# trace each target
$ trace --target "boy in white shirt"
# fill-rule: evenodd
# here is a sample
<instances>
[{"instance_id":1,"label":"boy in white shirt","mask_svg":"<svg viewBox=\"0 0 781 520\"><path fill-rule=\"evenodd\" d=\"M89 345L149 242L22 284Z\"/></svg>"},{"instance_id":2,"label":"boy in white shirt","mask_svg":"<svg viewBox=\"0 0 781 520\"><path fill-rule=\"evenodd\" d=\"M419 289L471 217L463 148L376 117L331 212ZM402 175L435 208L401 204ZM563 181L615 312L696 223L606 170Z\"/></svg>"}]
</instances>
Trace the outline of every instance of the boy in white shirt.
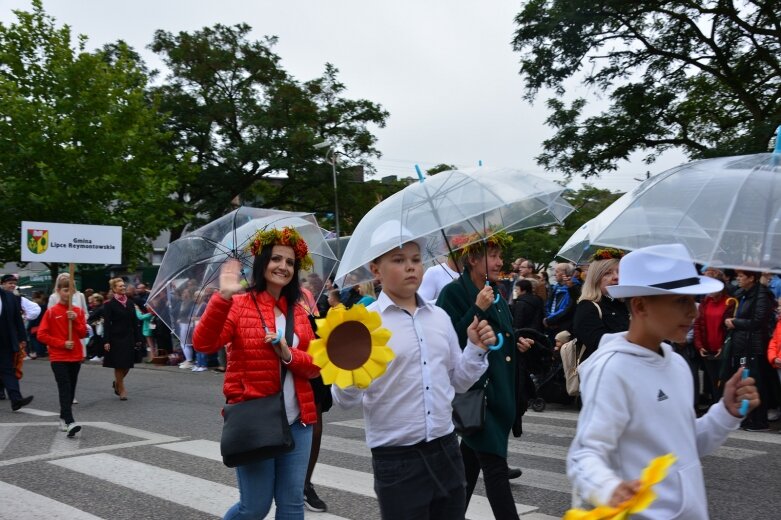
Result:
<instances>
[{"instance_id":1,"label":"boy in white shirt","mask_svg":"<svg viewBox=\"0 0 781 520\"><path fill-rule=\"evenodd\" d=\"M760 403L753 378L741 379L741 369L725 384L723 398L702 417L696 418L692 401L693 381L687 362L662 341L683 342L697 312L694 296L716 292L722 288L722 282L698 275L685 247L678 243L639 249L623 257L619 265L619 285L607 287L613 298L625 298L630 308L631 322L628 332L603 336L598 349L579 369L583 406L575 437L568 453L567 472L579 500L596 505L616 506L632 497L638 491L640 471L654 458L671 452L677 459L665 480L653 487L658 498L645 510L632 516L639 519L708 519L708 510L700 458L716 450L739 425L747 410L741 410L742 401L747 400L749 412Z\"/></svg>"},{"instance_id":2,"label":"boy in white shirt","mask_svg":"<svg viewBox=\"0 0 781 520\"><path fill-rule=\"evenodd\" d=\"M384 327L393 332L388 345L396 355L384 374L364 390L353 387L342 389L332 385L333 400L346 409L361 403L366 424L366 440L371 449L376 491L383 519L394 520L403 518L456 520L465 518L466 498L464 468L452 420L452 400L456 392L464 392L479 379L488 366L487 346L495 342L495 335L486 321L478 323L476 317L468 330L469 342L462 352L449 317L443 310L418 296L423 270L419 243L410 241L385 253L371 263L370 268L382 285L382 292L368 310L380 312Z\"/></svg>"}]
</instances>

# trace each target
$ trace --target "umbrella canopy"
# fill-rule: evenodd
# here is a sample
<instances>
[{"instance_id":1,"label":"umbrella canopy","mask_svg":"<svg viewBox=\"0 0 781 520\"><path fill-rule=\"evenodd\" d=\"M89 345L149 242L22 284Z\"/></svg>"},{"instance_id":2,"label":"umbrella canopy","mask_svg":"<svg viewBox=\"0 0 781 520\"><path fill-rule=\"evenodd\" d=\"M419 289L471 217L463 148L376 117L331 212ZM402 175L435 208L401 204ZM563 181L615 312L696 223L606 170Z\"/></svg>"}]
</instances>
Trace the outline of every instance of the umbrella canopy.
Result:
<instances>
[{"instance_id":1,"label":"umbrella canopy","mask_svg":"<svg viewBox=\"0 0 781 520\"><path fill-rule=\"evenodd\" d=\"M256 231L289 227L295 228L307 243L314 265L312 271L324 280L330 275L336 263L336 257L325 241L323 232L312 214L243 207L213 221L170 244L163 259L147 303L161 319L183 343L189 343L194 324L203 312L210 296L218 289L219 274L222 264L229 259L238 259L242 265L242 274L248 280L252 280L252 266L254 258L250 252L245 250Z\"/></svg>"},{"instance_id":2,"label":"umbrella canopy","mask_svg":"<svg viewBox=\"0 0 781 520\"><path fill-rule=\"evenodd\" d=\"M562 186L516 170L483 167L481 168L441 172L409 186L381 202L369 211L358 224L343 254L336 277L339 285L352 285L373 279L367 267L372 260L410 240L420 243L424 263L432 262L438 257L449 252L450 239L470 235L479 240L501 230L511 232L560 222L573 209L559 197L564 190Z\"/></svg>"},{"instance_id":3,"label":"umbrella canopy","mask_svg":"<svg viewBox=\"0 0 781 520\"><path fill-rule=\"evenodd\" d=\"M610 215L597 217L601 226L591 237L592 243L629 250L669 242L679 242L686 245L697 262L722 267L781 272L781 159L781 154L758 154L702 160L674 168L649 179L632 192L619 199L622 206L611 212L613 205L604 211Z\"/></svg>"}]
</instances>

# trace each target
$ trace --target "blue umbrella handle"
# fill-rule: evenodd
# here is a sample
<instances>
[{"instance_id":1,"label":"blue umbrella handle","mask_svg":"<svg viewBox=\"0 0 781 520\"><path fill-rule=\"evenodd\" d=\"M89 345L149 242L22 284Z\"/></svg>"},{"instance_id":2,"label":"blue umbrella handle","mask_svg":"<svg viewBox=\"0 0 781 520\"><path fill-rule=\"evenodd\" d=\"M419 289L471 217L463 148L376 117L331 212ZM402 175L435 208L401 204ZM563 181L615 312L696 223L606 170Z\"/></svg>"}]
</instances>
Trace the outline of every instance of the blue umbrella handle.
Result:
<instances>
[{"instance_id":1,"label":"blue umbrella handle","mask_svg":"<svg viewBox=\"0 0 781 520\"><path fill-rule=\"evenodd\" d=\"M494 304L498 304L501 298L501 296L497 291L497 293L493 302ZM486 279L485 285L488 286L490 285L489 281L487 280Z\"/></svg>"},{"instance_id":2,"label":"blue umbrella handle","mask_svg":"<svg viewBox=\"0 0 781 520\"><path fill-rule=\"evenodd\" d=\"M500 350L502 348L504 341L504 337L502 334L498 334L497 337L498 338L496 344L492 345L488 345L487 348L492 351Z\"/></svg>"},{"instance_id":3,"label":"blue umbrella handle","mask_svg":"<svg viewBox=\"0 0 781 520\"><path fill-rule=\"evenodd\" d=\"M274 337L275 339L270 342L274 345L278 345L280 342L282 337L280 333L276 333ZM265 330L266 335L270 335L270 332L267 327Z\"/></svg>"},{"instance_id":4,"label":"blue umbrella handle","mask_svg":"<svg viewBox=\"0 0 781 520\"><path fill-rule=\"evenodd\" d=\"M419 165L415 164L415 169L420 183L423 183L425 179Z\"/></svg>"},{"instance_id":5,"label":"blue umbrella handle","mask_svg":"<svg viewBox=\"0 0 781 520\"><path fill-rule=\"evenodd\" d=\"M747 414L749 409L750 403L748 399L744 399L741 401L741 405L739 409L739 413L741 417L745 417ZM742 369L741 380L745 380L749 375L749 369L745 367L745 363L742 363ZM745 362L745 358L742 358L741 361Z\"/></svg>"},{"instance_id":6,"label":"blue umbrella handle","mask_svg":"<svg viewBox=\"0 0 781 520\"><path fill-rule=\"evenodd\" d=\"M775 154L781 155L781 126L780 124L776 131L776 141L774 151Z\"/></svg>"}]
</instances>

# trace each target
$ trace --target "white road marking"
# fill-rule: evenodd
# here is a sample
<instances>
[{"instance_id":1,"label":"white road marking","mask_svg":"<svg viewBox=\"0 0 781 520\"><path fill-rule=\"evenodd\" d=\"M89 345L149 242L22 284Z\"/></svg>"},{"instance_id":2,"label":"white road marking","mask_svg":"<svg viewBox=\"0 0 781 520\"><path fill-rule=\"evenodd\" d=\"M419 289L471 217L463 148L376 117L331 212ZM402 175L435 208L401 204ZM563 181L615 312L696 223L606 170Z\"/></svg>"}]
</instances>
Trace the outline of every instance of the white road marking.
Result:
<instances>
[{"instance_id":1,"label":"white road marking","mask_svg":"<svg viewBox=\"0 0 781 520\"><path fill-rule=\"evenodd\" d=\"M4 482L0 481L0 519L9 520L103 520L99 517L85 512L63 503Z\"/></svg>"}]
</instances>

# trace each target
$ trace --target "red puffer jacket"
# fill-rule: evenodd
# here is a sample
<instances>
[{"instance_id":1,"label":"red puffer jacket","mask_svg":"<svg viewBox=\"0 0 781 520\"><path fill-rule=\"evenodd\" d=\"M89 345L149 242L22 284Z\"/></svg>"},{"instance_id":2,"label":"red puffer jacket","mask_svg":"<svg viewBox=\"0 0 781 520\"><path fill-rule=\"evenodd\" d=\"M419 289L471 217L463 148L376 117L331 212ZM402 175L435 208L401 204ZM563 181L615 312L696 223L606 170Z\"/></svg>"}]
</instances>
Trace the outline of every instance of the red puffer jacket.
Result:
<instances>
[{"instance_id":1,"label":"red puffer jacket","mask_svg":"<svg viewBox=\"0 0 781 520\"><path fill-rule=\"evenodd\" d=\"M271 395L280 391L280 362L270 345L264 343L265 333L252 298L256 296L258 305L271 332L276 333L274 309L275 305L287 316L287 303L284 298L276 301L268 292L250 293L233 296L231 300L226 300L216 293L211 298L204 313L194 330L193 345L198 352L215 353L223 346L227 346L227 363L223 391L229 404ZM305 311L299 304L294 306L294 331L299 339L298 348L291 348L292 359L287 368L292 374L301 413L301 421L305 424L313 424L317 420L313 393L309 380L318 375L320 370L306 351L314 335Z\"/></svg>"}]
</instances>

